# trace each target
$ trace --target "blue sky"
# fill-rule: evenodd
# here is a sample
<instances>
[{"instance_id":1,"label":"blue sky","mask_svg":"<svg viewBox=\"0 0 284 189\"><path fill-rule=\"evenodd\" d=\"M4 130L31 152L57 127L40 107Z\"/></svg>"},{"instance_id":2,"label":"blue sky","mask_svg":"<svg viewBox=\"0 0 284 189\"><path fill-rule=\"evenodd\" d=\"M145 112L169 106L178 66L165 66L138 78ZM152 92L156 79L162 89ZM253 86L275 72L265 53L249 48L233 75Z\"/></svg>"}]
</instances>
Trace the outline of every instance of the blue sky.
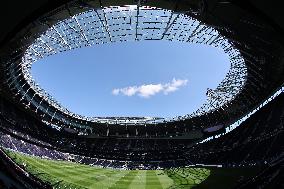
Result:
<instances>
[{"instance_id":1,"label":"blue sky","mask_svg":"<svg viewBox=\"0 0 284 189\"><path fill-rule=\"evenodd\" d=\"M216 48L199 44L192 44L180 42L160 41L140 41L138 42L121 42L98 45L78 49L53 55L38 61L32 67L32 75L39 84L58 101L72 112L87 116L147 116L170 117L187 114L195 110L205 102L206 98L206 88L215 88L222 81L229 69L230 64L228 56L221 50Z\"/></svg>"}]
</instances>

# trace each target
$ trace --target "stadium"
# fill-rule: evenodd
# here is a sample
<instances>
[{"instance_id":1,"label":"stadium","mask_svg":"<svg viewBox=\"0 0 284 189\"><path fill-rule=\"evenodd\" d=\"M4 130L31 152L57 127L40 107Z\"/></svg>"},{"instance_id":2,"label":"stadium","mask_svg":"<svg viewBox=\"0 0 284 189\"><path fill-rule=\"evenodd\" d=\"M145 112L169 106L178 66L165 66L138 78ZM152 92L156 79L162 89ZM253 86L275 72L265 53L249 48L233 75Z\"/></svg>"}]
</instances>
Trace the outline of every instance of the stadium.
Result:
<instances>
[{"instance_id":1,"label":"stadium","mask_svg":"<svg viewBox=\"0 0 284 189\"><path fill-rule=\"evenodd\" d=\"M31 2L9 2L1 8L1 20L4 24L1 28L0 49L0 188L145 188L150 189L183 188L284 188L283 173L284 78L284 25L281 20L280 3L251 0L158 0L81 0L47 1L43 0ZM230 66L228 71L217 87L206 91L206 100L201 106L191 113L170 118L165 118L158 116L86 116L72 112L41 87L32 76L31 69L34 63L52 56L80 49L106 44L139 42L143 41L157 41L178 42L208 46L221 50L228 58Z\"/></svg>"}]
</instances>

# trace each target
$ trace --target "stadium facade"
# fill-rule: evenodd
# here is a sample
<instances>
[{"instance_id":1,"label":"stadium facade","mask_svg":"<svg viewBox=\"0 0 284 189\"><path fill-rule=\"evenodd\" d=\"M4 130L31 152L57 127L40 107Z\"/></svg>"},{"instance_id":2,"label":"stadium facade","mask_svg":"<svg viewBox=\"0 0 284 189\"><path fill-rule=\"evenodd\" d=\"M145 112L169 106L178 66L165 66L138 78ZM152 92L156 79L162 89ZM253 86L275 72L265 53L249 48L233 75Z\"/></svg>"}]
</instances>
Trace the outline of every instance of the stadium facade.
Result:
<instances>
[{"instance_id":1,"label":"stadium facade","mask_svg":"<svg viewBox=\"0 0 284 189\"><path fill-rule=\"evenodd\" d=\"M268 175L278 171L273 184L279 184L281 173L279 167L283 162L283 118L284 114L283 103L284 64L283 57L284 35L283 24L274 21L273 17L263 13L263 8L258 9L258 4L253 1L224 1L188 0L173 1L169 0L153 1L149 0L93 1L82 1L48 2L44 4L38 3L38 11L25 18L16 26L12 26L1 39L0 54L0 126L1 146L25 153L57 159L68 160L117 168L139 169L152 169L201 164L221 165L227 167L252 166L265 166ZM40 87L31 77L30 68L35 61L55 54L74 49L114 42L140 41L142 40L159 40L178 41L210 45L223 50L229 57L231 65L229 72L217 88L208 91L206 103L193 113L170 119L151 117L87 117L70 112ZM240 184L240 188L265 182L265 172L261 172L259 179ZM238 128L231 131L232 126L238 122ZM46 185L31 181L30 185ZM5 161L5 151L1 152L1 156ZM241 121L246 116L246 120Z\"/></svg>"}]
</instances>

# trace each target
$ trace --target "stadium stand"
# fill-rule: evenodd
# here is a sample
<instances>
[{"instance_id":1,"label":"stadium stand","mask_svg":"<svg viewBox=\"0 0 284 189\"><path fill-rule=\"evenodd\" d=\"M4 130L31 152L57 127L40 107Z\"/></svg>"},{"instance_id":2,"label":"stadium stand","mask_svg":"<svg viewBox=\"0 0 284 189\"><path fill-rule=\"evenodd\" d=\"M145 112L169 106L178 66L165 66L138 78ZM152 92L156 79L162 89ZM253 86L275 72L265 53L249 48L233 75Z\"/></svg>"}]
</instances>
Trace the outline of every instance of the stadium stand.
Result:
<instances>
[{"instance_id":1,"label":"stadium stand","mask_svg":"<svg viewBox=\"0 0 284 189\"><path fill-rule=\"evenodd\" d=\"M258 186L260 188L282 188L284 187L283 180L284 179L283 174L284 176L283 169L283 157L281 160L280 158L273 161L264 169L261 172L251 179L249 179L245 182L244 182L237 186L237 188L242 189L251 188L255 188L253 187Z\"/></svg>"},{"instance_id":2,"label":"stadium stand","mask_svg":"<svg viewBox=\"0 0 284 189\"><path fill-rule=\"evenodd\" d=\"M155 170L164 169L167 176L177 183L186 185L192 177L189 170L183 166L204 166L208 165L221 166L227 168L258 168L262 169L252 178L241 178L235 188L284 188L283 182L284 136L283 130L284 122L284 95L283 91L274 99L259 110L233 130L223 135L222 133L241 117L246 115L283 85L284 81L283 41L284 27L279 21L278 17L270 12L266 7L277 8L275 3L264 6L264 1L244 0L213 1L201 0L188 1L184 0L174 2L169 0L153 1L136 1L138 8L141 3L146 6L161 6L170 10L179 11L199 20L217 29L230 42L223 48L229 54L231 47L238 49L245 62L247 70L247 76L241 92L227 103L223 99L224 95L218 96L211 101L222 106L214 107L204 106L202 110L190 116L170 120L158 121L154 119L149 122L143 118L120 118L116 117L87 119L67 111L43 95L38 94L25 79L20 67L25 51L34 41L39 31L46 31L48 24L73 15L95 6L100 8L114 4L114 1L99 1L100 5L88 0L84 1L75 1L49 2L45 5L38 2L38 8L44 7L17 27L11 23L12 30L7 31L5 39L0 36L0 133L0 160L0 188L53 188L50 184L44 182L35 175L30 174L25 166L17 164L11 157L12 151L52 160L61 160L105 168L129 170ZM208 175L206 169L193 173L195 182ZM233 80L223 80L230 89ZM207 137L213 137L212 141L200 142ZM208 96L214 96L214 91L207 90ZM231 57L238 60L240 55ZM196 40L203 40L203 35ZM222 93L222 88L215 91ZM143 12L150 8L145 6ZM121 2L130 3L130 1L118 1Z\"/></svg>"},{"instance_id":3,"label":"stadium stand","mask_svg":"<svg viewBox=\"0 0 284 189\"><path fill-rule=\"evenodd\" d=\"M188 155L199 163L207 163L209 162L213 164L227 164L229 166L240 166L262 164L279 158L283 158L284 143L283 139L283 122L282 118L284 114L284 110L283 106L284 100L284 94L280 94L273 102L265 106L249 119L246 121L239 127L233 131L221 137L203 144L200 144L192 148L192 150L188 152Z\"/></svg>"},{"instance_id":4,"label":"stadium stand","mask_svg":"<svg viewBox=\"0 0 284 189\"><path fill-rule=\"evenodd\" d=\"M182 160L184 161L188 160L197 164L221 164L225 166L253 166L257 164L261 165L265 162L267 163L280 157L283 157L283 121L271 117L271 115L282 116L284 111L282 106L284 99L284 95L282 94L271 103L264 107L239 127L233 131L217 139L193 147L186 151L185 144L179 141L181 143L173 145L174 142L169 140L165 141L160 141L154 140L154 145L138 139L134 140L96 140L95 144L101 149L95 149L105 153L108 151L112 157L118 157L122 154L127 154L130 148L138 150L140 154L134 153L128 157L121 158L122 161L126 159L135 161L152 159L157 161L161 155L164 159ZM38 143L31 144L27 136L22 136L26 141L14 138L9 135L1 134L2 146L19 151L37 156L46 156L55 159L67 159L66 155L55 151L52 152L51 147L42 143L40 148ZM83 151L87 149L86 143L84 143L79 146L74 146L74 151ZM185 155L180 154L180 158L170 155L178 152L175 150L185 150ZM161 152L156 150L159 145L159 149L164 148L168 150L161 154ZM143 148L145 155L141 156L141 151ZM86 162L86 158L81 158L81 162Z\"/></svg>"}]
</instances>

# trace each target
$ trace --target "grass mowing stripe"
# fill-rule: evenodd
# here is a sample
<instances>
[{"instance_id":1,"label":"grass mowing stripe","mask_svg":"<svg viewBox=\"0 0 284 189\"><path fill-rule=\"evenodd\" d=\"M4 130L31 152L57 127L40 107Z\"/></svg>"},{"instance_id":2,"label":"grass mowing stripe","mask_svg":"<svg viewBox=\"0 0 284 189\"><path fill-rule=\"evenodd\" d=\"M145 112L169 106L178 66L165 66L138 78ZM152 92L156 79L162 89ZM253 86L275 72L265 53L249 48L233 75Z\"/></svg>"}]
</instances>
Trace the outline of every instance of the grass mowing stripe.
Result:
<instances>
[{"instance_id":1,"label":"grass mowing stripe","mask_svg":"<svg viewBox=\"0 0 284 189\"><path fill-rule=\"evenodd\" d=\"M63 170L60 171L62 171L61 175L59 175L58 174L58 170L57 172L53 172L49 171L49 174L57 176L61 176L61 178L70 183L71 183L82 186L87 187L88 187L95 183L94 182L98 181L98 178L96 177L104 175L104 173L108 173L110 171L108 170L94 171L93 173L87 172L89 173L79 174L74 175L74 173L67 172ZM64 175L63 177L62 175L63 173Z\"/></svg>"},{"instance_id":2,"label":"grass mowing stripe","mask_svg":"<svg viewBox=\"0 0 284 189\"><path fill-rule=\"evenodd\" d=\"M146 183L146 170L139 170L132 182L128 187L130 189L145 189L146 185L145 187Z\"/></svg>"},{"instance_id":3,"label":"grass mowing stripe","mask_svg":"<svg viewBox=\"0 0 284 189\"><path fill-rule=\"evenodd\" d=\"M34 162L28 161L29 165L31 165L35 166L36 169L40 169L42 171L46 173L51 173L57 175L55 176L66 177L67 175L67 173L73 174L75 175L76 174L75 170L71 171L68 171L70 170L64 168L58 169L58 167L53 166L45 165L42 163L38 161L32 161Z\"/></svg>"},{"instance_id":4,"label":"grass mowing stripe","mask_svg":"<svg viewBox=\"0 0 284 189\"><path fill-rule=\"evenodd\" d=\"M130 171L113 170L111 171L113 172L107 172L106 174L102 175L100 175L99 180L99 181L92 184L89 188L93 188L95 189L99 188L102 189L106 189L110 187L116 183L119 179L129 172Z\"/></svg>"},{"instance_id":5,"label":"grass mowing stripe","mask_svg":"<svg viewBox=\"0 0 284 189\"><path fill-rule=\"evenodd\" d=\"M158 179L155 171L154 170L150 170L146 172L146 189L163 189L163 188L160 183L159 179Z\"/></svg>"},{"instance_id":6,"label":"grass mowing stripe","mask_svg":"<svg viewBox=\"0 0 284 189\"><path fill-rule=\"evenodd\" d=\"M46 162L44 162L42 163L41 161L47 161L45 160L38 161L40 160L32 160L32 164L40 165L37 167L42 167L47 168L51 170L54 170L56 172L64 170L65 174L66 172L68 173L76 175L87 173L86 174L97 172L95 171L100 170L100 172L107 172L110 170L108 169L104 170L100 169L96 169L91 167L86 167L89 169L85 169L81 168L80 169L76 168L74 170L74 167L62 167L60 166L61 169L58 169L58 166L55 166L51 164L52 165L48 164L42 164Z\"/></svg>"},{"instance_id":7,"label":"grass mowing stripe","mask_svg":"<svg viewBox=\"0 0 284 189\"><path fill-rule=\"evenodd\" d=\"M117 171L109 171L104 173L101 170L102 174L91 174L90 177L83 179L83 182L91 182L88 186L88 188L108 188L111 184L115 183L118 179L124 175L125 174L121 174L121 172Z\"/></svg>"},{"instance_id":8,"label":"grass mowing stripe","mask_svg":"<svg viewBox=\"0 0 284 189\"><path fill-rule=\"evenodd\" d=\"M132 182L133 180L136 176L138 172L139 171L134 170L132 171L130 171L118 180L112 185L110 185L112 186L108 188L111 189L118 189L122 188L123 189L128 188L128 187Z\"/></svg>"}]
</instances>

